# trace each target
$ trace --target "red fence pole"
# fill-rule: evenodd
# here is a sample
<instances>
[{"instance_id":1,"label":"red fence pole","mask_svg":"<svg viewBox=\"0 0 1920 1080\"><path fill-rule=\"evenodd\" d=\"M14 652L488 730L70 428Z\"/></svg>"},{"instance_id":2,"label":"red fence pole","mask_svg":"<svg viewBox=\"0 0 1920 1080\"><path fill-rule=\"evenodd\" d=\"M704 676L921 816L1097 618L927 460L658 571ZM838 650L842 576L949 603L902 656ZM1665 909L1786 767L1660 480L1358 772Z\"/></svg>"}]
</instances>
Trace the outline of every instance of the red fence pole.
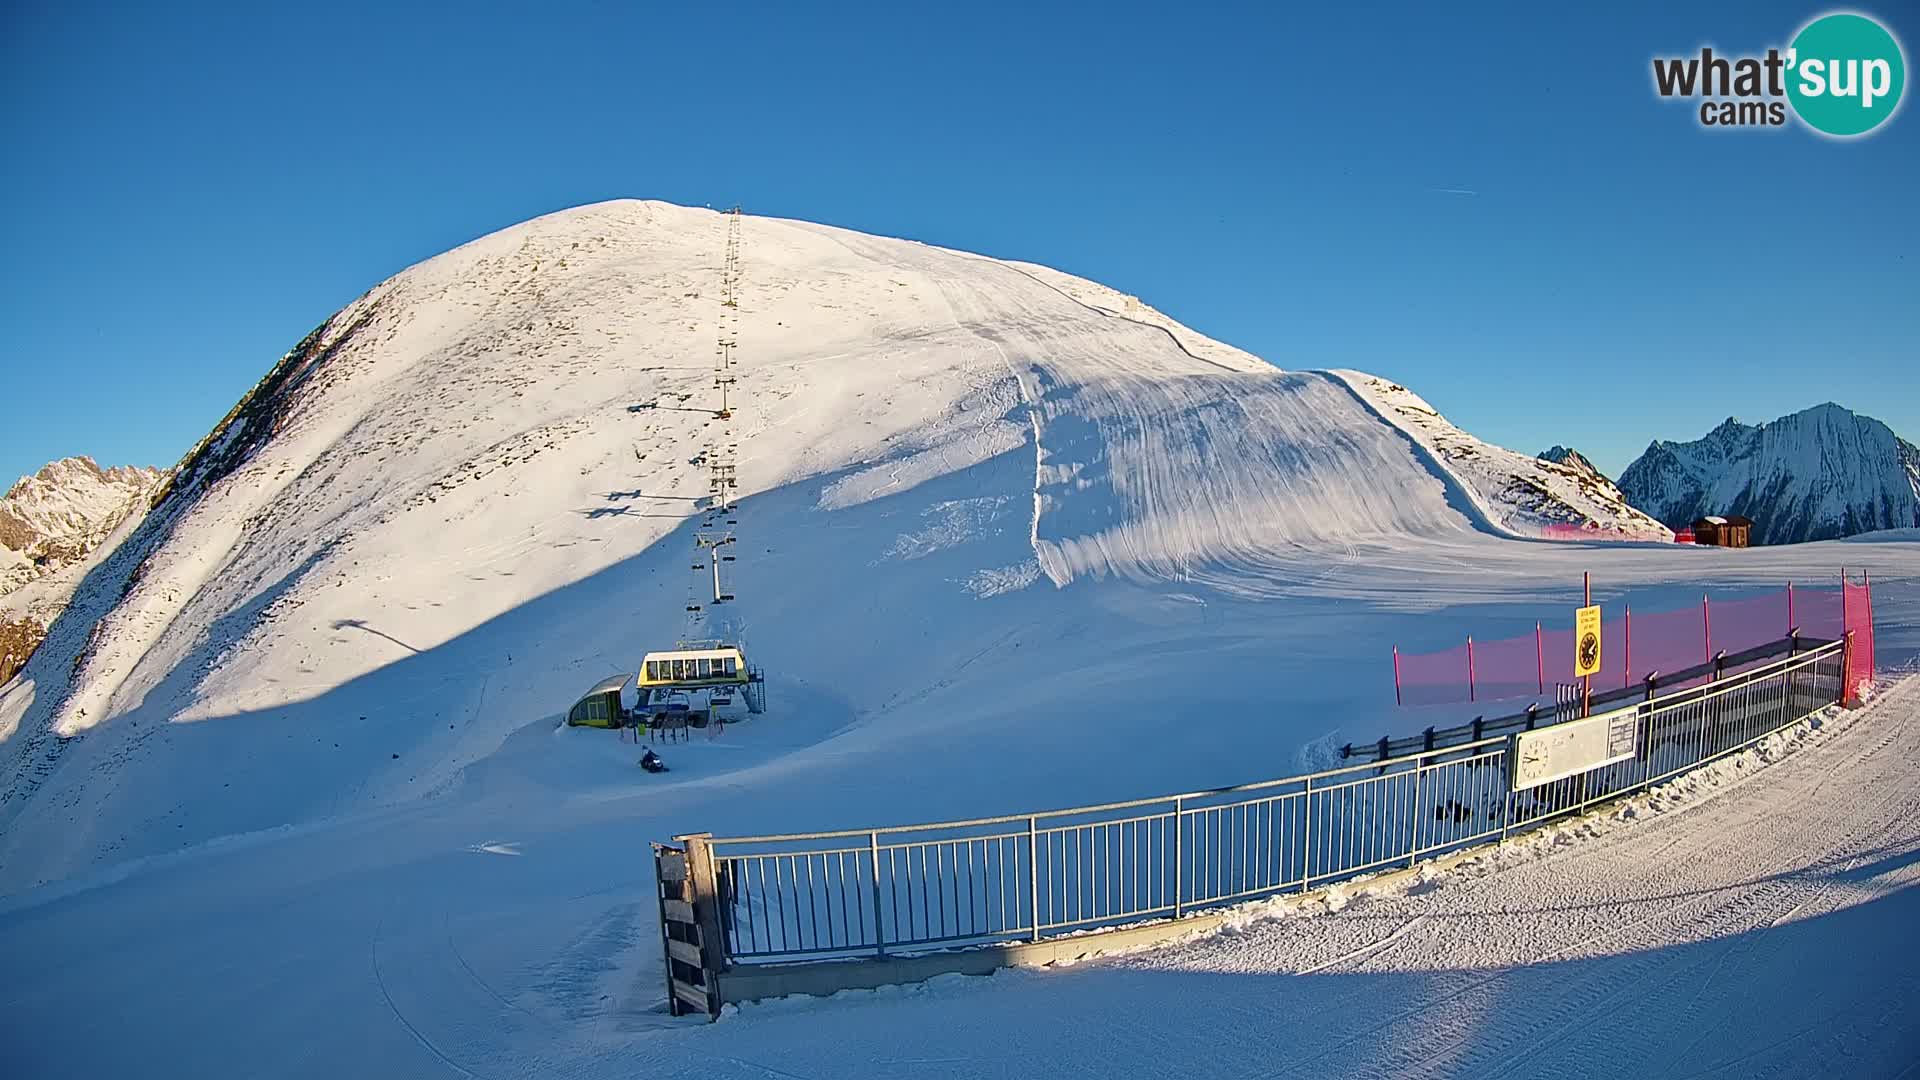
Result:
<instances>
[{"instance_id":1,"label":"red fence pole","mask_svg":"<svg viewBox=\"0 0 1920 1080\"><path fill-rule=\"evenodd\" d=\"M1865 623L1866 655L1865 671L1869 681L1875 676L1876 660L1875 633L1871 587L1870 572L1863 571L1864 600L1866 605Z\"/></svg>"},{"instance_id":2,"label":"red fence pole","mask_svg":"<svg viewBox=\"0 0 1920 1080\"><path fill-rule=\"evenodd\" d=\"M1713 656L1711 641L1710 607L1707 595L1703 593L1703 642L1705 649L1704 656L1705 662L1711 663Z\"/></svg>"},{"instance_id":3,"label":"red fence pole","mask_svg":"<svg viewBox=\"0 0 1920 1080\"><path fill-rule=\"evenodd\" d=\"M1396 643L1393 647L1393 662L1396 705L1399 706L1403 704L1402 698L1400 664L1398 649Z\"/></svg>"},{"instance_id":4,"label":"red fence pole","mask_svg":"<svg viewBox=\"0 0 1920 1080\"><path fill-rule=\"evenodd\" d=\"M1848 594L1847 581L1844 566L1840 569L1842 604L1842 628L1843 638L1851 629L1850 606L1848 600ZM1850 685L1852 676L1851 665L1851 660L1845 665L1845 672L1843 677Z\"/></svg>"},{"instance_id":5,"label":"red fence pole","mask_svg":"<svg viewBox=\"0 0 1920 1080\"><path fill-rule=\"evenodd\" d=\"M1582 692L1581 717L1591 716L1591 687L1592 675L1582 676ZM1591 595L1590 571L1583 571L1583 606L1592 606Z\"/></svg>"},{"instance_id":6,"label":"red fence pole","mask_svg":"<svg viewBox=\"0 0 1920 1080\"><path fill-rule=\"evenodd\" d=\"M1544 693L1544 658L1542 630L1540 622L1536 620L1536 646L1538 681L1538 693Z\"/></svg>"},{"instance_id":7,"label":"red fence pole","mask_svg":"<svg viewBox=\"0 0 1920 1080\"><path fill-rule=\"evenodd\" d=\"M1472 637L1468 635L1467 640L1467 652L1470 702L1476 701L1475 676L1475 663Z\"/></svg>"},{"instance_id":8,"label":"red fence pole","mask_svg":"<svg viewBox=\"0 0 1920 1080\"><path fill-rule=\"evenodd\" d=\"M1631 683L1631 612L1630 605L1625 607L1624 614L1624 641L1623 688Z\"/></svg>"}]
</instances>

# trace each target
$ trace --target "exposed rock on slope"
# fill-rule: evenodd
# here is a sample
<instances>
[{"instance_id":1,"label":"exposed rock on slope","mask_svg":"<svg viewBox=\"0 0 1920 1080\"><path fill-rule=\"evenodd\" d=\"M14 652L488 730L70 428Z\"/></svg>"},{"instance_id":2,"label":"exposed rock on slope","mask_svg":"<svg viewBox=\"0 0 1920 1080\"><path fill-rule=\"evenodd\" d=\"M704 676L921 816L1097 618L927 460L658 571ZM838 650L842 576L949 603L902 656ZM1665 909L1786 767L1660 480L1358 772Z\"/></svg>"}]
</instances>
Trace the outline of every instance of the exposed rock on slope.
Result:
<instances>
[{"instance_id":1,"label":"exposed rock on slope","mask_svg":"<svg viewBox=\"0 0 1920 1080\"><path fill-rule=\"evenodd\" d=\"M1437 463L1456 477L1464 494L1494 528L1525 537L1584 535L1609 539L1671 541L1673 531L1634 507L1614 484L1575 453L1568 462L1536 458L1484 442L1457 427L1411 390L1387 380L1358 372L1340 372L1343 377L1390 422L1434 456Z\"/></svg>"},{"instance_id":2,"label":"exposed rock on slope","mask_svg":"<svg viewBox=\"0 0 1920 1080\"><path fill-rule=\"evenodd\" d=\"M1540 459L1573 468L1577 471L1595 478L1612 483L1592 462L1575 449L1557 445L1537 455Z\"/></svg>"},{"instance_id":3,"label":"exposed rock on slope","mask_svg":"<svg viewBox=\"0 0 1920 1080\"><path fill-rule=\"evenodd\" d=\"M90 458L82 456L51 462L34 475L21 478L0 500L0 597L33 580L56 572L85 558L130 514L148 502L163 481L165 473L153 468L119 467L103 470Z\"/></svg>"},{"instance_id":4,"label":"exposed rock on slope","mask_svg":"<svg viewBox=\"0 0 1920 1080\"><path fill-rule=\"evenodd\" d=\"M34 475L20 479L0 501L0 683L5 683L26 663L67 601L89 557L128 519L143 513L166 476L159 469L122 467L103 470L89 457L73 457L50 463Z\"/></svg>"}]
</instances>

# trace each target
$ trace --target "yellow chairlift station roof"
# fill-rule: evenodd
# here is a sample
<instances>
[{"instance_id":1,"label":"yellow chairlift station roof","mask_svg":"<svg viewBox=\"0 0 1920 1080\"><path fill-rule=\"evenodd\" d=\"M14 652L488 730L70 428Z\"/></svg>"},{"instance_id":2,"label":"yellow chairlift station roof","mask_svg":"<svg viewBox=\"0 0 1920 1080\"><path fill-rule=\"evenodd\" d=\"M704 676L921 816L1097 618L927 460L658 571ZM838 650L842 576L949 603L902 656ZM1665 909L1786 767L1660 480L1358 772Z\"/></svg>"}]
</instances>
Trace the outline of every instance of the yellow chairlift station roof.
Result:
<instances>
[{"instance_id":1,"label":"yellow chairlift station roof","mask_svg":"<svg viewBox=\"0 0 1920 1080\"><path fill-rule=\"evenodd\" d=\"M637 683L642 687L665 686L705 686L749 683L749 672L742 652L735 646L721 645L715 647L683 649L645 653Z\"/></svg>"}]
</instances>

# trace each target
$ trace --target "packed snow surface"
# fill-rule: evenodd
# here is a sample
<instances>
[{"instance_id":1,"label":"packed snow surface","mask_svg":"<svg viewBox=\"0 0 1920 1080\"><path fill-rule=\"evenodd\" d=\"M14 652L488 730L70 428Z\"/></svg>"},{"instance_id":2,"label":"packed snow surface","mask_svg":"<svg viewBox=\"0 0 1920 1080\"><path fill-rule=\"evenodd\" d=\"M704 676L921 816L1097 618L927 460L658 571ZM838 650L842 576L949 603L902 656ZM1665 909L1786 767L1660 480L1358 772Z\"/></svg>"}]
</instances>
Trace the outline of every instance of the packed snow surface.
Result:
<instances>
[{"instance_id":1,"label":"packed snow surface","mask_svg":"<svg viewBox=\"0 0 1920 1080\"><path fill-rule=\"evenodd\" d=\"M1393 1071L1409 1045L1488 1070L1580 1061L1594 1002L1635 1010L1648 1075L1802 1063L1797 1023L1842 1016L1866 1074L1913 1044L1892 962L1912 953L1907 881L1915 722L1910 690L1823 730L1764 780L1541 861L1303 919L1254 917L1234 936L1063 970L743 1011L708 1029L665 1018L647 839L887 824L1032 810L1265 779L1320 765L1342 744L1471 719L1457 710L1394 710L1389 654L1571 616L1588 570L1599 602L1651 610L1870 570L1884 663L1920 653L1920 533L1749 552L1521 541L1496 470L1461 467L1356 374L1277 370L1113 291L1041 268L794 222L745 220L738 394L730 427L710 411L724 218L708 212L633 201L572 210L490 236L396 275L302 342L183 465L172 494L89 571L45 647L0 693L0 953L12 978L0 1016L24 1075L802 1076L1133 1074ZM741 445L736 602L712 621L768 671L769 713L662 749L673 771L647 777L614 733L557 726L578 693L681 636L704 448L730 438ZM1773 881L1860 873L1757 930L1744 914L1702 922L1730 888L1777 916ZM1732 990L1769 993L1766 1009L1733 1009ZM1866 858L1841 817L1860 807ZM1548 1037L1516 1036L1524 1012Z\"/></svg>"}]
</instances>

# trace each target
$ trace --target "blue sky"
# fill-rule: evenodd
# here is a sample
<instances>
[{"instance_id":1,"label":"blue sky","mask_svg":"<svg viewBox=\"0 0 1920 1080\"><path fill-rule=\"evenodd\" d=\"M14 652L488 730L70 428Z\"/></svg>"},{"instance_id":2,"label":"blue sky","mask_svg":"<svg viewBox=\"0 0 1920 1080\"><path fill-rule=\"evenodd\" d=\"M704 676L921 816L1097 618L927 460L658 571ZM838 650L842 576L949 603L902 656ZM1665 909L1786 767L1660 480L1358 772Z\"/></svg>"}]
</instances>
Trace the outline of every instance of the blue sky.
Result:
<instances>
[{"instance_id":1,"label":"blue sky","mask_svg":"<svg viewBox=\"0 0 1920 1080\"><path fill-rule=\"evenodd\" d=\"M1695 438L1729 415L1757 421L1832 399L1920 439L1920 118L1910 104L1876 136L1839 144L1801 130L1703 131L1689 106L1653 96L1650 58L1698 51L1761 52L1828 8L1800 3L1360 5L1037 5L693 4L88 6L23 0L0 13L0 275L0 478L79 452L109 463L172 464L295 340L382 277L473 237L561 207L623 195L722 204L1049 264L1137 294L1190 325L1289 367L1360 367L1407 383L1475 434L1529 452L1568 442L1616 473L1652 438ZM1915 52L1920 15L1886 4L1879 13Z\"/></svg>"}]
</instances>

